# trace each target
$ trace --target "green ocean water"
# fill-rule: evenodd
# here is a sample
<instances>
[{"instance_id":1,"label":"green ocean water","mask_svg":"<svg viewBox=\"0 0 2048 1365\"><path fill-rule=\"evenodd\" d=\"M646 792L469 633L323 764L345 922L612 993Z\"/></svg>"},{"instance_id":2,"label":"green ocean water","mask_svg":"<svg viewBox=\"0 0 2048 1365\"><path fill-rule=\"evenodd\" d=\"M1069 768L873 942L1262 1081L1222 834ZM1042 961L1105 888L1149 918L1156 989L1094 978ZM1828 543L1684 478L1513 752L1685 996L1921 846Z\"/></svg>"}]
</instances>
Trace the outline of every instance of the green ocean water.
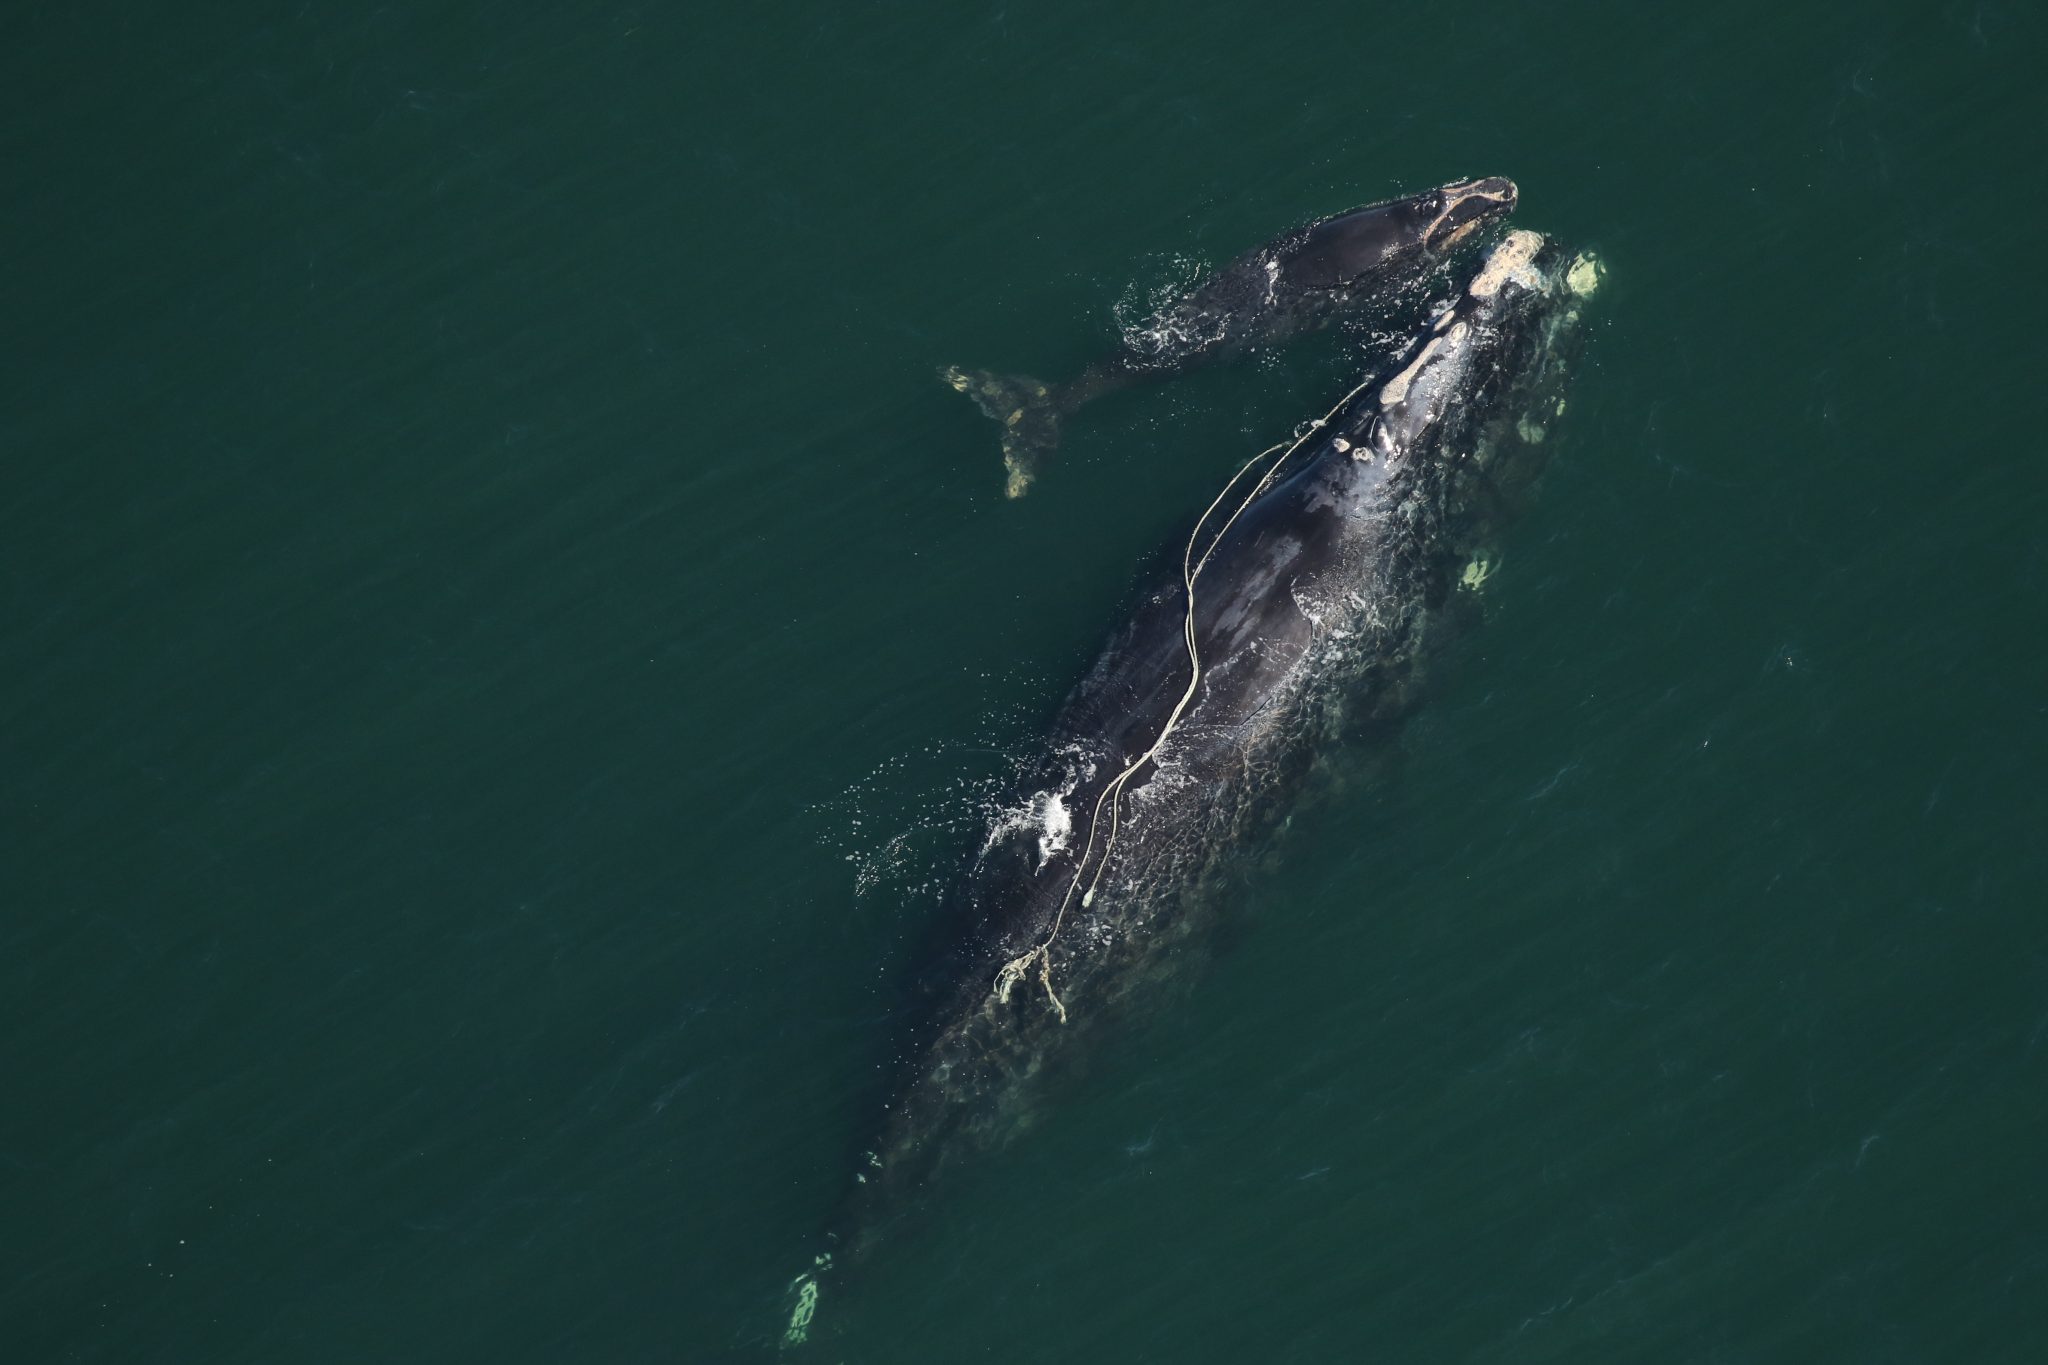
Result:
<instances>
[{"instance_id":1,"label":"green ocean water","mask_svg":"<svg viewBox=\"0 0 2048 1365\"><path fill-rule=\"evenodd\" d=\"M1071 373L1156 293L1305 218L1467 174L1515 177L1522 223L1599 252L1609 269L1544 483L1422 713L1273 849L1247 850L1241 901L1194 988L1108 1042L1023 1139L956 1181L870 1274L822 1303L812 1355L827 1361L2034 1361L2048 1357L2048 924L2042 920L2048 479L2040 434L2045 15L1986 4L1239 6L31 6L0 45L0 735L0 1361L629 1361L767 1357L785 1302L867 1138L903 1001L900 970L1007 759L1028 747L1156 555L1239 462L1342 392L1341 340L1115 397L1085 412L1031 498L1003 500L993 427L934 378L946 362Z\"/></svg>"}]
</instances>

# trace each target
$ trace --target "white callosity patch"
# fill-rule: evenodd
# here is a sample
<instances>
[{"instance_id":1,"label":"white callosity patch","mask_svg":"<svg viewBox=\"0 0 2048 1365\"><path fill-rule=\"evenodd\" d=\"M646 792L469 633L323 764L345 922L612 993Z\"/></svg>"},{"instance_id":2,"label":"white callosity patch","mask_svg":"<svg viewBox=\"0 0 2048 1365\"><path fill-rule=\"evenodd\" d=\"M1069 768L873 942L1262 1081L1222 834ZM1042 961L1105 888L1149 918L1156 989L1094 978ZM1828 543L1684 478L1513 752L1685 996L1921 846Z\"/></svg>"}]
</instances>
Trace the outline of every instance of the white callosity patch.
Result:
<instances>
[{"instance_id":1,"label":"white callosity patch","mask_svg":"<svg viewBox=\"0 0 2048 1365\"><path fill-rule=\"evenodd\" d=\"M1508 283L1515 283L1533 291L1543 289L1544 281L1532 263L1545 241L1541 234L1526 230L1516 230L1508 234L1490 253L1485 264L1468 287L1467 293L1473 298L1491 298Z\"/></svg>"},{"instance_id":2,"label":"white callosity patch","mask_svg":"<svg viewBox=\"0 0 2048 1365\"><path fill-rule=\"evenodd\" d=\"M1597 290L1605 275L1604 267L1595 255L1589 252L1578 255L1569 266L1565 276L1566 285L1574 293L1582 297L1591 295Z\"/></svg>"},{"instance_id":3,"label":"white callosity patch","mask_svg":"<svg viewBox=\"0 0 2048 1365\"><path fill-rule=\"evenodd\" d=\"M1430 339L1416 359L1386 383L1380 394L1381 408L1391 408L1404 402L1416 380L1439 355L1452 355L1462 346L1469 330L1468 325L1461 321L1454 323Z\"/></svg>"}]
</instances>

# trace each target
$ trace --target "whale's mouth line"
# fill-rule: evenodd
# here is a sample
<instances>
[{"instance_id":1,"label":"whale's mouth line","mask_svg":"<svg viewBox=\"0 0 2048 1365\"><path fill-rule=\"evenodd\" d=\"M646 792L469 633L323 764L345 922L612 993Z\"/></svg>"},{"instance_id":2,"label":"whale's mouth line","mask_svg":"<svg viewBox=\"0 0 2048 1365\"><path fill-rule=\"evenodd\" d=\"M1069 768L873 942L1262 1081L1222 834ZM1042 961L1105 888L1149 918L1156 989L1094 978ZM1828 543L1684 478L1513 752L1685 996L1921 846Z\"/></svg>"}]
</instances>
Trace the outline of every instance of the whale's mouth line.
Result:
<instances>
[{"instance_id":1,"label":"whale's mouth line","mask_svg":"<svg viewBox=\"0 0 2048 1365\"><path fill-rule=\"evenodd\" d=\"M1421 235L1424 245L1438 251L1447 251L1472 234L1485 219L1476 218L1455 227L1439 242L1434 240L1437 232L1454 211L1469 201L1480 200L1513 209L1518 199L1518 191L1512 182L1504 182L1505 188L1497 190L1485 187L1487 182L1481 181L1458 187L1445 187L1445 203Z\"/></svg>"}]
</instances>

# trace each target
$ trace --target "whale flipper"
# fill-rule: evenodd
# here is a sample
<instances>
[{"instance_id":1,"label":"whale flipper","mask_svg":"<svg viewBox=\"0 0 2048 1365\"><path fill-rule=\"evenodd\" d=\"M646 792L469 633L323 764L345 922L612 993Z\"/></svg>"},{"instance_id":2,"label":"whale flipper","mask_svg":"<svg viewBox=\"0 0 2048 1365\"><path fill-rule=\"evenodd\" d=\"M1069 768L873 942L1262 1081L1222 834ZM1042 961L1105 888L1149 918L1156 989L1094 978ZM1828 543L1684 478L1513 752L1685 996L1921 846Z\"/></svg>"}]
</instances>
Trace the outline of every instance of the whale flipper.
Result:
<instances>
[{"instance_id":1,"label":"whale flipper","mask_svg":"<svg viewBox=\"0 0 2048 1365\"><path fill-rule=\"evenodd\" d=\"M1006 495L1012 498L1022 497L1035 477L1040 463L1059 443L1062 406L1059 394L1045 383L1025 375L1001 375L986 371L971 371L951 366L941 369L940 376L947 384L972 399L982 412L1003 426L1002 445L1006 476Z\"/></svg>"}]
</instances>

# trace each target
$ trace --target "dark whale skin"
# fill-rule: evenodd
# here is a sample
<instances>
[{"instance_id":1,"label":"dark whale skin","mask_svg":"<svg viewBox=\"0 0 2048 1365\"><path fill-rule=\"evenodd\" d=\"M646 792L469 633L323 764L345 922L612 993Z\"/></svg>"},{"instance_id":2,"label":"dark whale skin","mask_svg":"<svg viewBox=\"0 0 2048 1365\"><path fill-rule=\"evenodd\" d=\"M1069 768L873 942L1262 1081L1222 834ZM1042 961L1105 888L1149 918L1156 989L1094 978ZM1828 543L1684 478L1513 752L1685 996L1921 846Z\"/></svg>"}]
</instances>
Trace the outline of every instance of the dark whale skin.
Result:
<instances>
[{"instance_id":1,"label":"dark whale skin","mask_svg":"<svg viewBox=\"0 0 2048 1365\"><path fill-rule=\"evenodd\" d=\"M1414 291L1481 227L1512 212L1519 195L1513 182L1499 176L1451 183L1420 194L1351 209L1291 230L1239 256L1126 336L1118 349L1062 384L1050 385L1027 376L945 367L940 376L1002 425L1008 496L1022 496L1058 442L1062 420L1081 406L1107 393L1329 325L1367 305L1391 306Z\"/></svg>"},{"instance_id":2,"label":"dark whale skin","mask_svg":"<svg viewBox=\"0 0 2048 1365\"><path fill-rule=\"evenodd\" d=\"M1217 874L1279 810L1315 761L1356 719L1403 710L1449 578L1489 536L1538 461L1531 420L1552 416L1583 297L1595 276L1535 233L1513 232L1501 242L1387 373L1364 382L1265 472L1253 467L1203 518L1167 580L1146 591L1054 717L1040 767L970 861L946 907L948 944L923 970L915 1019L902 1038L883 1115L816 1271L801 1278L807 1325L822 1275L865 1260L893 1222L964 1156L1001 1144L1030 1122L1044 1082L1100 1028L1171 981L1218 911Z\"/></svg>"}]
</instances>

